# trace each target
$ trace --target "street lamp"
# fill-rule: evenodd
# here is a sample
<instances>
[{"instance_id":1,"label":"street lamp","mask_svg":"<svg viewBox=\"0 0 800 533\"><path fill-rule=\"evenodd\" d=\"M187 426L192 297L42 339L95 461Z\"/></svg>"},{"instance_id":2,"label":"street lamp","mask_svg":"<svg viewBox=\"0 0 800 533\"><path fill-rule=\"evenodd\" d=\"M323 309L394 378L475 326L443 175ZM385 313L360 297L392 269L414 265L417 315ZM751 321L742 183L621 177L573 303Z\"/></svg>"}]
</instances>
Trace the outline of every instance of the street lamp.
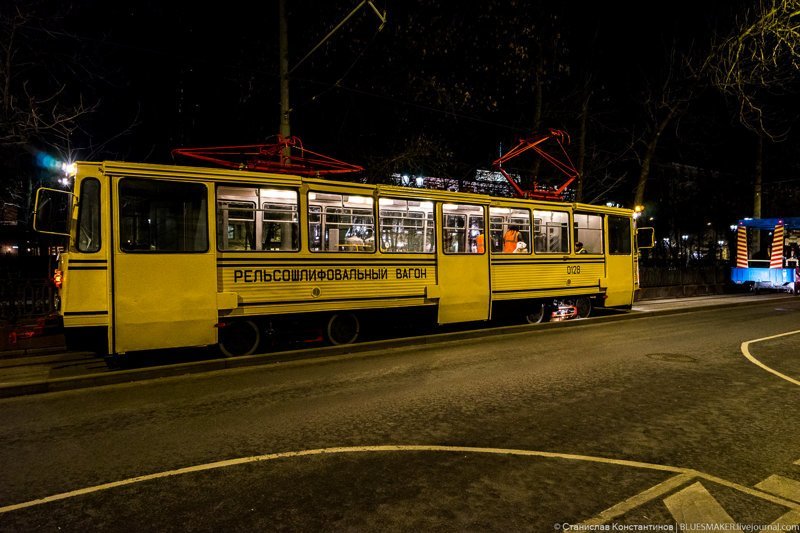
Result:
<instances>
[{"instance_id":1,"label":"street lamp","mask_svg":"<svg viewBox=\"0 0 800 533\"><path fill-rule=\"evenodd\" d=\"M689 256L688 243L689 235L687 234L681 234L681 239L683 243L682 248L682 252L686 259L686 263L688 266Z\"/></svg>"}]
</instances>

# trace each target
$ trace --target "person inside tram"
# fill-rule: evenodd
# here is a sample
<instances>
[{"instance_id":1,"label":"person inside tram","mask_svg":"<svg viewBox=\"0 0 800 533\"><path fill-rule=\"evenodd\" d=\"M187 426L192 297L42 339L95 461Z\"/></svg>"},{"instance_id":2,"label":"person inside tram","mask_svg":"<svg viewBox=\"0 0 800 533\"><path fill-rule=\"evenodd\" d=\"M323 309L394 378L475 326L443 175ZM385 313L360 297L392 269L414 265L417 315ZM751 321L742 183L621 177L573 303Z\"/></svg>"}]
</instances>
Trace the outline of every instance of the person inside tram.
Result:
<instances>
[{"instance_id":1,"label":"person inside tram","mask_svg":"<svg viewBox=\"0 0 800 533\"><path fill-rule=\"evenodd\" d=\"M582 242L578 241L575 245L575 253L578 254L583 254L588 253L584 246Z\"/></svg>"},{"instance_id":2,"label":"person inside tram","mask_svg":"<svg viewBox=\"0 0 800 533\"><path fill-rule=\"evenodd\" d=\"M796 268L800 264L800 260L797 255L795 245L791 245L785 259L786 259L785 263L787 268Z\"/></svg>"},{"instance_id":3,"label":"person inside tram","mask_svg":"<svg viewBox=\"0 0 800 533\"><path fill-rule=\"evenodd\" d=\"M479 233L476 237L475 241L476 245L475 253L479 254L483 254L485 250L484 234L483 233Z\"/></svg>"},{"instance_id":4,"label":"person inside tram","mask_svg":"<svg viewBox=\"0 0 800 533\"><path fill-rule=\"evenodd\" d=\"M520 232L518 226L513 224L508 226L508 230L504 233L504 238L503 253L515 253L518 249L518 243L520 240Z\"/></svg>"},{"instance_id":5,"label":"person inside tram","mask_svg":"<svg viewBox=\"0 0 800 533\"><path fill-rule=\"evenodd\" d=\"M346 236L344 245L341 245L341 248L345 251L359 251L363 249L365 244L363 239L357 235L353 234L353 235Z\"/></svg>"}]
</instances>

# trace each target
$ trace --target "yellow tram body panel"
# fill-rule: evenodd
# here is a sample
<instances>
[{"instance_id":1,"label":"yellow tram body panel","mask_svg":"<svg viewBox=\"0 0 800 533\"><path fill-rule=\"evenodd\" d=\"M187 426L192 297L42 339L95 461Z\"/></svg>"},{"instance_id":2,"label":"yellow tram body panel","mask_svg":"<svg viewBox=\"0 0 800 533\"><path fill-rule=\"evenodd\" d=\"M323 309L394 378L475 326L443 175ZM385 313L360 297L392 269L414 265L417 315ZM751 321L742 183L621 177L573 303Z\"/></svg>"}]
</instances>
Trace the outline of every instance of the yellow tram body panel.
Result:
<instances>
[{"instance_id":1,"label":"yellow tram body panel","mask_svg":"<svg viewBox=\"0 0 800 533\"><path fill-rule=\"evenodd\" d=\"M59 263L59 269L62 273L62 283L64 288L60 295L62 309L68 309L63 318L65 327L84 326L106 326L108 322L108 298L106 288L108 284L108 274L107 261L100 259L71 259L72 254L66 253L61 256Z\"/></svg>"},{"instance_id":2,"label":"yellow tram body panel","mask_svg":"<svg viewBox=\"0 0 800 533\"><path fill-rule=\"evenodd\" d=\"M216 301L217 285L213 276L214 266L214 256L208 253L195 256L187 256L182 254L156 255L119 254L115 259L114 299L115 329L113 339L117 352L166 348L209 345L217 342L217 331L215 325L218 321Z\"/></svg>"},{"instance_id":3,"label":"yellow tram body panel","mask_svg":"<svg viewBox=\"0 0 800 533\"><path fill-rule=\"evenodd\" d=\"M586 261L569 258L561 260L519 259L512 258L501 261L495 259L492 263L492 300L498 300L583 295L596 295L602 292L601 281L605 276L605 265L602 258Z\"/></svg>"},{"instance_id":4,"label":"yellow tram body panel","mask_svg":"<svg viewBox=\"0 0 800 533\"><path fill-rule=\"evenodd\" d=\"M235 293L237 298L236 307L222 313L229 316L275 315L334 310L347 310L436 304L428 298L429 287L436 285L437 273L435 259L388 260L341 258L321 259L316 257L303 261L270 261L228 256L218 259L217 278L220 291L224 293Z\"/></svg>"}]
</instances>

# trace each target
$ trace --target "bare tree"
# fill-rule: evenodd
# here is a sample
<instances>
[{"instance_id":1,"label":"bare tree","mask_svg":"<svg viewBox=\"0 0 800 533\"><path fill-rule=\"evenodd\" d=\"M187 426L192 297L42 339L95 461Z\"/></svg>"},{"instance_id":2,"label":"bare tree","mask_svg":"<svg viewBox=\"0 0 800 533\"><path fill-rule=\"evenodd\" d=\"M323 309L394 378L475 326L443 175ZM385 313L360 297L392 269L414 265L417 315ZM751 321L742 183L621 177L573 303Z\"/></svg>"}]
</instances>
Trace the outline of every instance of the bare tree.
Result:
<instances>
[{"instance_id":1,"label":"bare tree","mask_svg":"<svg viewBox=\"0 0 800 533\"><path fill-rule=\"evenodd\" d=\"M760 217L762 210L763 161L766 141L777 142L787 139L793 114L785 99L796 94L799 88L798 79L800 72L800 0L762 0L754 8L746 10L731 33L714 46L703 67L715 87L736 102L738 121L757 136L755 152L753 206L753 217Z\"/></svg>"},{"instance_id":2,"label":"bare tree","mask_svg":"<svg viewBox=\"0 0 800 533\"><path fill-rule=\"evenodd\" d=\"M79 127L81 119L96 109L98 103L86 104L81 94L67 94L68 80L58 77L59 72L41 61L48 51L38 49L33 45L33 41L45 41L31 36L48 31L42 27L33 12L20 5L6 6L0 31L0 51L2 58L0 69L0 144L4 148L33 144L42 144L61 149L68 147L72 136Z\"/></svg>"},{"instance_id":3,"label":"bare tree","mask_svg":"<svg viewBox=\"0 0 800 533\"><path fill-rule=\"evenodd\" d=\"M454 168L452 148L441 138L422 133L400 140L394 150L394 156L390 158L378 157L369 161L366 179L368 183L379 183L386 180L394 174L399 173L408 173L420 176L430 176L441 177L454 175L458 169Z\"/></svg>"},{"instance_id":4,"label":"bare tree","mask_svg":"<svg viewBox=\"0 0 800 533\"><path fill-rule=\"evenodd\" d=\"M60 161L68 160L76 141L82 142L84 135L78 135L82 122L97 108L99 103L87 104L80 89L81 85L78 81L87 77L78 72L82 65L75 50L64 44L78 42L59 29L58 15L48 11L45 17L39 15L36 9L47 7L36 2L9 2L0 6L0 151L3 174L0 180L0 203L19 207L18 216L24 221L30 209L32 190L36 188L34 162L44 166L55 166Z\"/></svg>"},{"instance_id":5,"label":"bare tree","mask_svg":"<svg viewBox=\"0 0 800 533\"><path fill-rule=\"evenodd\" d=\"M643 93L643 106L647 116L647 126L640 140L644 147L640 157L640 171L635 191L634 205L642 205L644 202L646 185L650 175L650 169L660 140L665 130L679 118L687 109L694 96L695 90L695 85L691 80L688 55L679 55L674 44L669 52L666 74L659 84L648 84Z\"/></svg>"},{"instance_id":6,"label":"bare tree","mask_svg":"<svg viewBox=\"0 0 800 533\"><path fill-rule=\"evenodd\" d=\"M747 128L774 141L782 140L788 132L783 109L770 109L770 103L775 101L776 96L791 94L797 89L800 70L800 0L761 0L757 6L747 10L730 35L714 46L704 65L704 69L718 89L737 100L739 121Z\"/></svg>"},{"instance_id":7,"label":"bare tree","mask_svg":"<svg viewBox=\"0 0 800 533\"><path fill-rule=\"evenodd\" d=\"M585 169L581 174L581 196L577 197L576 189L576 201L588 203L603 203L614 198L627 179L626 173L622 168L625 162L634 158L638 139L631 137L624 143L613 143L608 146L604 146L599 143L586 143L585 148L579 151L579 159L583 155ZM631 132L621 130L611 129L599 123L600 133L596 136L621 139ZM591 179L586 179L587 175Z\"/></svg>"}]
</instances>

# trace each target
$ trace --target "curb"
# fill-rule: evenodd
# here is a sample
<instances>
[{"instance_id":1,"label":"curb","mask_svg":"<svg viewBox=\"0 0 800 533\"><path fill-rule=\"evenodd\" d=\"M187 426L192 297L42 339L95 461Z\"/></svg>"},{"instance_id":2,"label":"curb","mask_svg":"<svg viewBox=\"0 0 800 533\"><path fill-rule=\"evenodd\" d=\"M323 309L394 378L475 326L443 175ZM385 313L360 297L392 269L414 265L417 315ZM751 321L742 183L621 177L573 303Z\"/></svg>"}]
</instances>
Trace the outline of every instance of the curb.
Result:
<instances>
[{"instance_id":1,"label":"curb","mask_svg":"<svg viewBox=\"0 0 800 533\"><path fill-rule=\"evenodd\" d=\"M33 348L25 348L0 351L0 360L9 359L13 359L23 357L32 357L50 355L63 352L66 348L62 345L56 345L52 346L49 346Z\"/></svg>"},{"instance_id":2,"label":"curb","mask_svg":"<svg viewBox=\"0 0 800 533\"><path fill-rule=\"evenodd\" d=\"M735 294L738 292L729 284L725 283L709 284L673 285L649 287L643 287L638 290L636 294L637 298L636 301L649 301L654 299L673 298L699 297L708 296L719 296L729 294Z\"/></svg>"},{"instance_id":3,"label":"curb","mask_svg":"<svg viewBox=\"0 0 800 533\"><path fill-rule=\"evenodd\" d=\"M283 352L183 363L138 369L122 370L100 374L93 374L77 377L51 379L39 381L0 385L0 398L6 398L136 382L146 380L181 376L222 370L289 363L307 364L342 355L369 357L383 354L385 350L426 345L438 345L487 337L510 336L561 328L590 327L616 321L642 319L654 316L664 316L709 311L724 308L771 304L776 301L795 298L792 296L771 299L766 302L741 302L716 304L688 309L680 308L646 311L635 311L585 320L566 321L550 323L503 326L493 328L434 334L416 337L382 340L342 346L292 350Z\"/></svg>"}]
</instances>

